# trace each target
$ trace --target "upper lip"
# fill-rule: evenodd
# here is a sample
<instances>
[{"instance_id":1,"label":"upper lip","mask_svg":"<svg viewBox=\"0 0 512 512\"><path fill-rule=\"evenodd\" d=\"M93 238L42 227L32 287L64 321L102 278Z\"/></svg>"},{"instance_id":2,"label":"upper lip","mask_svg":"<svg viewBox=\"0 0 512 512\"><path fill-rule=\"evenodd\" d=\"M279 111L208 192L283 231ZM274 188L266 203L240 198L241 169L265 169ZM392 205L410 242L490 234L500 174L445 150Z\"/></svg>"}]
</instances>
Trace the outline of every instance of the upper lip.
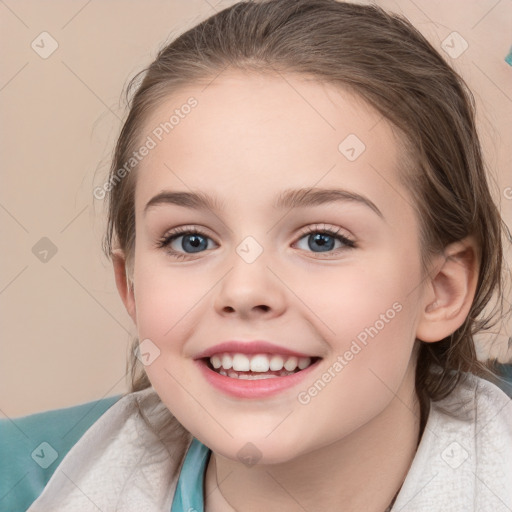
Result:
<instances>
[{"instance_id":1,"label":"upper lip","mask_svg":"<svg viewBox=\"0 0 512 512\"><path fill-rule=\"evenodd\" d=\"M216 354L225 353L225 352L232 353L255 354L266 353L283 355L301 357L315 357L315 356L302 353L265 341L258 340L256 341L228 341L222 342L207 349L195 356L195 359L200 359L210 357Z\"/></svg>"}]
</instances>

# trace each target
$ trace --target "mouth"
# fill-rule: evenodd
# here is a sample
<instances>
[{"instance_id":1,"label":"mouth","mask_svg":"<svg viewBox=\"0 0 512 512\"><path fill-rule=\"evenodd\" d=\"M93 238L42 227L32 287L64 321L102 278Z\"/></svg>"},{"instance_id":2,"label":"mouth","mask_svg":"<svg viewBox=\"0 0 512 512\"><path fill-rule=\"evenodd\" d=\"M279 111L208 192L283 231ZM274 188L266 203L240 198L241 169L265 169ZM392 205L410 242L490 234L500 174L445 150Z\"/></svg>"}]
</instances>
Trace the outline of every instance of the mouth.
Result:
<instances>
[{"instance_id":1,"label":"mouth","mask_svg":"<svg viewBox=\"0 0 512 512\"><path fill-rule=\"evenodd\" d=\"M266 399L297 388L315 373L322 360L322 357L300 357L267 353L248 354L244 353L218 353L211 356L195 359L198 368L206 381L217 390L226 395L239 399Z\"/></svg>"},{"instance_id":2,"label":"mouth","mask_svg":"<svg viewBox=\"0 0 512 512\"><path fill-rule=\"evenodd\" d=\"M210 370L219 375L233 379L246 380L256 380L273 379L281 377L287 377L301 372L309 368L323 358L319 357L298 357L264 353L256 354L226 353L222 353L207 357L198 360Z\"/></svg>"}]
</instances>

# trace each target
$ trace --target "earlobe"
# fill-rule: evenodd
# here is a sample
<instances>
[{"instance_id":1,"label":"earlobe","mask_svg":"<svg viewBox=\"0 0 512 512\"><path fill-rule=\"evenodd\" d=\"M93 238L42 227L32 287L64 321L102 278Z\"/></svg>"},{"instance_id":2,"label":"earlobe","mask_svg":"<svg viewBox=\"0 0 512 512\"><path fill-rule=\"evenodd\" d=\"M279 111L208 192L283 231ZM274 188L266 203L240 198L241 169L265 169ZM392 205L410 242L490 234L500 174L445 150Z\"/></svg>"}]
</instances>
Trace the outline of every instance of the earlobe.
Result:
<instances>
[{"instance_id":1,"label":"earlobe","mask_svg":"<svg viewBox=\"0 0 512 512\"><path fill-rule=\"evenodd\" d=\"M423 306L416 332L416 338L426 342L434 342L439 341L450 335L463 324L469 313L474 297L478 280L479 266L479 257L476 243L472 237L468 237L463 240L447 246L443 254L439 256L433 266L435 270L430 277L426 287L423 299Z\"/></svg>"},{"instance_id":2,"label":"earlobe","mask_svg":"<svg viewBox=\"0 0 512 512\"><path fill-rule=\"evenodd\" d=\"M123 302L128 313L136 326L136 313L133 284L128 273L126 258L123 251L120 249L116 249L112 251L112 258L114 270L116 285L119 294Z\"/></svg>"}]
</instances>

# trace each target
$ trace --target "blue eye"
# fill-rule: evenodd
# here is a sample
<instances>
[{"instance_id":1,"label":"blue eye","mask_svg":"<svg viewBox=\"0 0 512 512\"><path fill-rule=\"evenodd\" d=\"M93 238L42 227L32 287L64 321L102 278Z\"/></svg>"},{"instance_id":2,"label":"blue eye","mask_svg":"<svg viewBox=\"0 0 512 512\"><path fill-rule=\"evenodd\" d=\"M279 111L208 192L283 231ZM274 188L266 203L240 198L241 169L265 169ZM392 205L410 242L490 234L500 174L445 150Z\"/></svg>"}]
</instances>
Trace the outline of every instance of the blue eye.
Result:
<instances>
[{"instance_id":1,"label":"blue eye","mask_svg":"<svg viewBox=\"0 0 512 512\"><path fill-rule=\"evenodd\" d=\"M166 251L173 257L179 259L184 259L191 255L200 253L212 248L208 241L212 241L215 246L218 246L208 235L197 228L178 228L171 233L165 236L157 242L157 248L166 248ZM336 254L340 251L346 250L355 247L355 243L351 240L335 231L318 226L309 226L302 234L296 243L298 245L303 240L307 240L307 247L299 247L299 249L316 253L329 253ZM336 243L340 244L336 247Z\"/></svg>"},{"instance_id":2,"label":"blue eye","mask_svg":"<svg viewBox=\"0 0 512 512\"><path fill-rule=\"evenodd\" d=\"M193 231L192 229L186 230L177 229L174 233L163 238L157 243L159 248L168 247L168 252L177 257L180 258L186 257L187 254L192 254L201 252L208 249L208 240L212 239L196 228Z\"/></svg>"},{"instance_id":3,"label":"blue eye","mask_svg":"<svg viewBox=\"0 0 512 512\"><path fill-rule=\"evenodd\" d=\"M315 227L310 227L297 243L301 242L303 239L307 239L307 248L314 252L330 252L334 249L352 248L356 246L353 241L344 236L339 234L336 232L329 229L319 229ZM338 247L334 247L337 241L340 245ZM303 247L298 247L304 250L308 250Z\"/></svg>"},{"instance_id":4,"label":"blue eye","mask_svg":"<svg viewBox=\"0 0 512 512\"><path fill-rule=\"evenodd\" d=\"M181 244L181 248L187 252L193 253L202 251L207 249L208 243L206 238L201 235L193 234L186 235L182 235L176 239L182 238Z\"/></svg>"}]
</instances>

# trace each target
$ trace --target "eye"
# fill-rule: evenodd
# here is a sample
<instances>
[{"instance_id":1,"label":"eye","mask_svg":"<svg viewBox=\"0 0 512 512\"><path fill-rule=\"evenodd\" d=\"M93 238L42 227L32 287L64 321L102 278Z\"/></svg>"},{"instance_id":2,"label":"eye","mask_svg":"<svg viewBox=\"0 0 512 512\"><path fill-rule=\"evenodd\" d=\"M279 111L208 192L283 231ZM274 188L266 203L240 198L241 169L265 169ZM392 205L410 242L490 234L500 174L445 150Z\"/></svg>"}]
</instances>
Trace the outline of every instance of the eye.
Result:
<instances>
[{"instance_id":1,"label":"eye","mask_svg":"<svg viewBox=\"0 0 512 512\"><path fill-rule=\"evenodd\" d=\"M300 244L304 240L303 246L298 245L301 250L310 250L314 252L323 253L330 252L328 253L336 254L341 251L356 247L355 243L351 240L343 235L339 234L340 229L333 230L325 227L325 225L317 225L307 227L296 244Z\"/></svg>"},{"instance_id":2,"label":"eye","mask_svg":"<svg viewBox=\"0 0 512 512\"><path fill-rule=\"evenodd\" d=\"M193 228L181 227L183 228L178 228L162 237L157 243L157 248L166 248L166 250L170 255L179 259L185 258L189 255L202 252L210 248L208 241L210 240L216 245L209 236L198 228Z\"/></svg>"},{"instance_id":3,"label":"eye","mask_svg":"<svg viewBox=\"0 0 512 512\"><path fill-rule=\"evenodd\" d=\"M191 255L203 252L216 247L211 247L210 241L216 246L218 245L203 231L196 227L180 227L172 231L157 241L156 248L165 248L168 254L177 259L184 259ZM335 254L356 247L355 242L343 235L339 234L340 228L330 229L323 225L318 225L310 226L303 230L299 239L295 244L302 250L311 251L315 253L324 253ZM307 246L303 246L305 241Z\"/></svg>"}]
</instances>

